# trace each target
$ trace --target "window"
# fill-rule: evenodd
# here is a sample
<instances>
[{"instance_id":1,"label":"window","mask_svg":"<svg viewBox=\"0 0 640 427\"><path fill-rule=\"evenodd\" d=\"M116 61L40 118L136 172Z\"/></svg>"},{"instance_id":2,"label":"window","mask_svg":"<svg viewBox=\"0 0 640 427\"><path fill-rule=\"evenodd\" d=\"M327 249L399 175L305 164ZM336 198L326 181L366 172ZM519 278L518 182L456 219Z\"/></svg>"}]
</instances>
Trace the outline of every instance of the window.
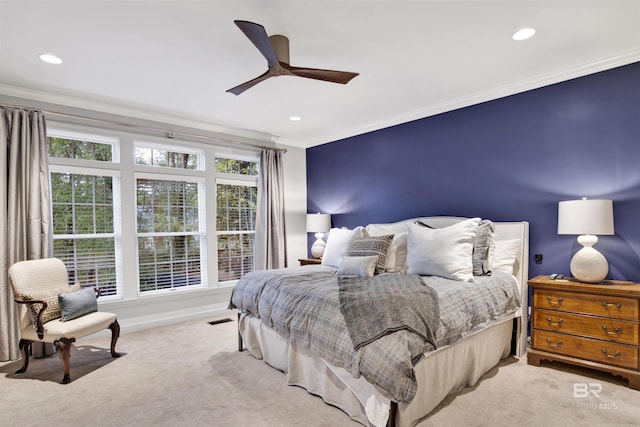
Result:
<instances>
[{"instance_id":1,"label":"window","mask_svg":"<svg viewBox=\"0 0 640 427\"><path fill-rule=\"evenodd\" d=\"M65 261L71 282L96 286L113 299L132 299L176 292L229 285L253 269L253 251L259 158L257 152L179 141L168 141L122 132L88 128L69 124L48 123L48 147L52 200L54 240L54 256Z\"/></svg>"},{"instance_id":2,"label":"window","mask_svg":"<svg viewBox=\"0 0 640 427\"><path fill-rule=\"evenodd\" d=\"M113 154L113 145L110 143L103 143L95 141L86 141L75 139L79 136L69 133L69 137L61 137L49 136L47 139L48 154L50 157L101 161L108 162L112 162ZM87 140L92 136L86 136Z\"/></svg>"},{"instance_id":3,"label":"window","mask_svg":"<svg viewBox=\"0 0 640 427\"><path fill-rule=\"evenodd\" d=\"M217 158L215 163L217 172L254 176L258 176L259 170L259 163L254 161L233 159L225 158Z\"/></svg>"},{"instance_id":4,"label":"window","mask_svg":"<svg viewBox=\"0 0 640 427\"><path fill-rule=\"evenodd\" d=\"M203 235L201 231L199 214L200 186L196 181L171 181L138 177L136 183L139 284L140 293L172 289L179 287L200 285L202 281L202 268L205 264L201 259L203 253Z\"/></svg>"},{"instance_id":5,"label":"window","mask_svg":"<svg viewBox=\"0 0 640 427\"><path fill-rule=\"evenodd\" d=\"M78 282L100 288L103 295L119 295L117 268L120 243L119 222L116 215L119 204L113 194L117 194L118 176L109 169L85 168L79 160L76 166L59 166L52 160L50 168L53 226L53 255L64 262L68 271L70 284ZM92 141L90 135L81 140L71 134L68 138L61 136L49 136L48 141L48 151L50 156L55 158L109 162L113 161L113 144Z\"/></svg>"},{"instance_id":6,"label":"window","mask_svg":"<svg viewBox=\"0 0 640 427\"><path fill-rule=\"evenodd\" d=\"M257 193L257 184L258 162L252 161L224 158L216 158L216 171L232 175L244 175L244 177L220 178L216 181L216 219L218 258L218 276L220 281L237 280L253 269L255 228Z\"/></svg>"},{"instance_id":7,"label":"window","mask_svg":"<svg viewBox=\"0 0 640 427\"><path fill-rule=\"evenodd\" d=\"M174 152L167 149L156 147L136 146L135 153L136 164L159 167L163 167L185 169L199 169L198 164L199 157L197 153L181 152Z\"/></svg>"}]
</instances>

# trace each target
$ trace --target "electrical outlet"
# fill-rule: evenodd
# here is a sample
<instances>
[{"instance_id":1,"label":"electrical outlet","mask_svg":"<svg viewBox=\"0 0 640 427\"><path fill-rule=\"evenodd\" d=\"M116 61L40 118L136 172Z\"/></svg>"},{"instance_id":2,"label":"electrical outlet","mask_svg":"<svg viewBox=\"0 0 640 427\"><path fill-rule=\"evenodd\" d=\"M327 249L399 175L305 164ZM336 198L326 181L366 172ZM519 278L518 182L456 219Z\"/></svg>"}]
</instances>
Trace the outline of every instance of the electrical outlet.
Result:
<instances>
[{"instance_id":1,"label":"electrical outlet","mask_svg":"<svg viewBox=\"0 0 640 427\"><path fill-rule=\"evenodd\" d=\"M541 264L543 260L543 254L536 254L534 255L535 263L537 264Z\"/></svg>"}]
</instances>

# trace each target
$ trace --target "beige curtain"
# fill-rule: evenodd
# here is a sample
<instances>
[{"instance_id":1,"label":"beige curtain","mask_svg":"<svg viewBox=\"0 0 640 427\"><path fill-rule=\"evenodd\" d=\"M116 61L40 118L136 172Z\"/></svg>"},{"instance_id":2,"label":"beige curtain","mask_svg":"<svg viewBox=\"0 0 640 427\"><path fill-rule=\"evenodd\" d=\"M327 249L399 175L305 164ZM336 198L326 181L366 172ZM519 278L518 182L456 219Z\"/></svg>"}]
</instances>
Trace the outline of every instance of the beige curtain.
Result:
<instances>
[{"instance_id":1,"label":"beige curtain","mask_svg":"<svg viewBox=\"0 0 640 427\"><path fill-rule=\"evenodd\" d=\"M263 149L261 155L257 199L256 225L254 255L254 268L258 270L282 268L287 266L286 232L285 227L284 185L283 170L283 150L273 149Z\"/></svg>"},{"instance_id":2,"label":"beige curtain","mask_svg":"<svg viewBox=\"0 0 640 427\"><path fill-rule=\"evenodd\" d=\"M14 360L20 357L18 346L19 336L15 303L7 275L8 268L17 261L50 257L52 253L52 241L49 179L46 142L46 126L43 114L37 111L0 107L1 112L0 123L0 213L0 301L0 361Z\"/></svg>"}]
</instances>

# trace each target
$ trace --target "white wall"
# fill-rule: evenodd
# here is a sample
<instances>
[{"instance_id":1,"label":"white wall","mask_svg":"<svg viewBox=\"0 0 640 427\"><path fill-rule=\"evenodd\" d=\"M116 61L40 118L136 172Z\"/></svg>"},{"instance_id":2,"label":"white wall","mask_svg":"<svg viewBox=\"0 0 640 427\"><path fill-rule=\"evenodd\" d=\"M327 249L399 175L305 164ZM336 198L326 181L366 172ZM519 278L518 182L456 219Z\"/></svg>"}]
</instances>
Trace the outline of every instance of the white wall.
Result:
<instances>
[{"instance_id":1,"label":"white wall","mask_svg":"<svg viewBox=\"0 0 640 427\"><path fill-rule=\"evenodd\" d=\"M306 181L306 150L301 148L293 148L287 147L288 151L284 154L285 188L286 203L285 201L286 216L288 261L288 266L290 267L299 265L298 259L308 257L307 244L306 221L307 204Z\"/></svg>"}]
</instances>

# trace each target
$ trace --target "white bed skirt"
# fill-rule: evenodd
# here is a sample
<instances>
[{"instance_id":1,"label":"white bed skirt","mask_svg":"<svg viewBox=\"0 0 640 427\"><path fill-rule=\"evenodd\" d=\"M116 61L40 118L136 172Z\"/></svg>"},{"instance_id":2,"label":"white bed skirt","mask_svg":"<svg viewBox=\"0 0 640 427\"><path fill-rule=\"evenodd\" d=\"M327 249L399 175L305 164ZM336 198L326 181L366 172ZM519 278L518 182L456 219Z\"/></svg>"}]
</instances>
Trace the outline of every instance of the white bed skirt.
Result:
<instances>
[{"instance_id":1,"label":"white bed skirt","mask_svg":"<svg viewBox=\"0 0 640 427\"><path fill-rule=\"evenodd\" d=\"M341 409L353 419L364 425L384 427L388 420L390 400L382 395L362 377L355 379L346 370L331 365L288 342L274 331L262 324L260 320L254 317L242 315L239 320L239 330L243 338L245 346L253 356L264 361L287 375L288 384L301 386L311 393L321 396L324 401ZM510 353L513 325L513 319L508 319L467 337L455 345L443 347L426 355L415 367L418 387L416 396L410 404L405 407L399 406L396 418L396 427L409 427L424 418L449 394L476 383L478 379Z\"/></svg>"}]
</instances>

